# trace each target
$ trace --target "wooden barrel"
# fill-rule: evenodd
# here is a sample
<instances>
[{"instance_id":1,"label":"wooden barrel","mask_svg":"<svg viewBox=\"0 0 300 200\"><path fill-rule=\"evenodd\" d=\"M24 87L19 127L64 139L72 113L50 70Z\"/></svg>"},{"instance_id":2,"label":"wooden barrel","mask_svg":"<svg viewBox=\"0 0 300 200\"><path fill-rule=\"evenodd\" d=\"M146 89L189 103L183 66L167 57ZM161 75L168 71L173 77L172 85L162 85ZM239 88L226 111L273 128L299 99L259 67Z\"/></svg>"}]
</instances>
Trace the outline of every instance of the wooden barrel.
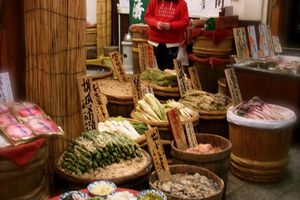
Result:
<instances>
[{"instance_id":1,"label":"wooden barrel","mask_svg":"<svg viewBox=\"0 0 300 200\"><path fill-rule=\"evenodd\" d=\"M109 114L110 117L114 117L121 116L125 117L130 118L130 114L134 108L133 100L114 99L112 99L108 98L108 102L107 107Z\"/></svg>"},{"instance_id":2,"label":"wooden barrel","mask_svg":"<svg viewBox=\"0 0 300 200\"><path fill-rule=\"evenodd\" d=\"M185 173L189 174L193 174L198 173L201 175L205 176L210 179L211 179L219 185L219 189L217 193L211 196L204 198L200 198L203 200L221 200L224 192L224 184L223 180L218 177L217 175L210 171L204 168L196 166L186 165L171 165L169 167L171 174L185 174ZM156 171L155 171L150 174L149 181L149 183L150 187L154 189L158 189L154 183L157 179L157 175ZM183 199L178 197L173 194L168 193L164 193L167 195L167 199L170 200L181 200ZM192 200L200 200L201 199L198 199L193 198Z\"/></svg>"},{"instance_id":3,"label":"wooden barrel","mask_svg":"<svg viewBox=\"0 0 300 200\"><path fill-rule=\"evenodd\" d=\"M231 146L232 148L231 142L223 137L217 135L209 134L204 134L196 134L197 139L198 143L206 144L207 143L211 144L214 147L221 147L221 152L210 154L204 154L188 153L184 151L178 149L175 145L173 140L171 146L172 146L171 153L173 156L173 164L185 164L203 167L213 172L221 178L223 179L225 187L226 189L228 172L230 167L230 160Z\"/></svg>"},{"instance_id":4,"label":"wooden barrel","mask_svg":"<svg viewBox=\"0 0 300 200\"><path fill-rule=\"evenodd\" d=\"M226 119L226 115L210 115L212 116L204 115L199 115L199 123L197 129L199 133L206 133L215 134L224 137L228 139L229 137L229 132L228 123Z\"/></svg>"},{"instance_id":5,"label":"wooden barrel","mask_svg":"<svg viewBox=\"0 0 300 200\"><path fill-rule=\"evenodd\" d=\"M19 166L12 162L4 158L0 158L0 193L1 199L10 200L37 200L44 199L47 195L48 190L46 185L45 166L46 162L48 158L48 142L41 147L31 161L24 166Z\"/></svg>"},{"instance_id":6,"label":"wooden barrel","mask_svg":"<svg viewBox=\"0 0 300 200\"><path fill-rule=\"evenodd\" d=\"M232 143L231 166L232 173L238 177L245 180L257 182L271 182L276 181L283 177L285 171L288 163L288 154L292 136L292 128L288 127L277 129L264 129L242 126L231 123L229 123L229 138Z\"/></svg>"}]
</instances>

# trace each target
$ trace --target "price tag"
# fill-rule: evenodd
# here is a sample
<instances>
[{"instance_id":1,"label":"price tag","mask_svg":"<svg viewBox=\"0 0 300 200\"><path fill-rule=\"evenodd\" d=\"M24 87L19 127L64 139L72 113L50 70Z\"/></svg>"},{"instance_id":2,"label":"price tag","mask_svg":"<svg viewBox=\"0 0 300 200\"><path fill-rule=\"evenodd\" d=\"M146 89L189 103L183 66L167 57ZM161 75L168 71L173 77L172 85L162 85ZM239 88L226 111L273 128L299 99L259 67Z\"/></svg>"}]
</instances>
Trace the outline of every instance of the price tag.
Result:
<instances>
[{"instance_id":1,"label":"price tag","mask_svg":"<svg viewBox=\"0 0 300 200\"><path fill-rule=\"evenodd\" d=\"M192 122L188 122L190 123L185 123L185 128L188 142L189 146L190 147L194 147L198 146L198 144L196 136Z\"/></svg>"},{"instance_id":2,"label":"price tag","mask_svg":"<svg viewBox=\"0 0 300 200\"><path fill-rule=\"evenodd\" d=\"M249 58L250 56L250 52L248 46L247 38L246 36L246 32L244 28L234 28L233 30L235 43L238 57Z\"/></svg>"},{"instance_id":3,"label":"price tag","mask_svg":"<svg viewBox=\"0 0 300 200\"><path fill-rule=\"evenodd\" d=\"M233 100L234 105L236 105L242 102L242 98L238 82L234 68L230 68L230 69L223 70L225 71L225 74L229 88L231 96Z\"/></svg>"},{"instance_id":4,"label":"price tag","mask_svg":"<svg viewBox=\"0 0 300 200\"><path fill-rule=\"evenodd\" d=\"M260 25L258 26L259 32L259 48L262 55L260 56L262 57L266 57L270 56L270 53L268 45L267 33L266 26L264 25Z\"/></svg>"},{"instance_id":5,"label":"price tag","mask_svg":"<svg viewBox=\"0 0 300 200\"><path fill-rule=\"evenodd\" d=\"M145 69L152 68L158 68L156 60L153 49L152 45L145 43L141 43L143 44L138 44L139 53L139 57L140 69L142 73Z\"/></svg>"},{"instance_id":6,"label":"price tag","mask_svg":"<svg viewBox=\"0 0 300 200\"><path fill-rule=\"evenodd\" d=\"M257 59L258 59L258 49L256 35L255 26L248 26L247 28L248 34L248 38L250 46L251 54L252 58Z\"/></svg>"},{"instance_id":7,"label":"price tag","mask_svg":"<svg viewBox=\"0 0 300 200\"><path fill-rule=\"evenodd\" d=\"M131 79L131 85L133 97L134 106L136 107L137 106L137 102L141 99L143 98L143 93L141 87L140 75L136 74L134 74Z\"/></svg>"},{"instance_id":8,"label":"price tag","mask_svg":"<svg viewBox=\"0 0 300 200\"><path fill-rule=\"evenodd\" d=\"M163 148L160 138L160 136L157 128L151 128L151 129L145 132L146 137L150 153L152 157L154 164L156 170L158 175L159 180L163 182L169 180L170 180L171 176L169 169L169 168L165 154Z\"/></svg>"},{"instance_id":9,"label":"price tag","mask_svg":"<svg viewBox=\"0 0 300 200\"><path fill-rule=\"evenodd\" d=\"M273 40L274 50L275 53L282 53L283 52L282 49L280 42L280 40L278 36L272 36Z\"/></svg>"},{"instance_id":10,"label":"price tag","mask_svg":"<svg viewBox=\"0 0 300 200\"><path fill-rule=\"evenodd\" d=\"M173 137L176 143L177 148L181 150L184 150L188 148L187 144L186 139L182 125L180 121L179 112L177 108L175 108L167 112L167 115L170 126L172 131Z\"/></svg>"},{"instance_id":11,"label":"price tag","mask_svg":"<svg viewBox=\"0 0 300 200\"><path fill-rule=\"evenodd\" d=\"M84 130L87 131L92 130L96 130L98 124L94 98L94 91L92 87L92 80L90 76L82 76L84 77L79 77L77 78L79 91L81 103L81 109L83 117Z\"/></svg>"},{"instance_id":12,"label":"price tag","mask_svg":"<svg viewBox=\"0 0 300 200\"><path fill-rule=\"evenodd\" d=\"M105 121L109 118L109 114L105 103L104 96L101 92L99 85L97 83L93 82L93 90L95 101L96 111L98 119L98 121Z\"/></svg>"},{"instance_id":13,"label":"price tag","mask_svg":"<svg viewBox=\"0 0 300 200\"><path fill-rule=\"evenodd\" d=\"M180 93L181 97L182 96L188 91L191 89L190 84L188 84L186 74L184 73L182 63L178 60L175 59L173 60L176 71L178 84Z\"/></svg>"},{"instance_id":14,"label":"price tag","mask_svg":"<svg viewBox=\"0 0 300 200\"><path fill-rule=\"evenodd\" d=\"M189 67L188 70L189 70L189 74L190 76L193 89L199 90L203 90L202 89L200 78L198 74L198 71L196 67Z\"/></svg>"},{"instance_id":15,"label":"price tag","mask_svg":"<svg viewBox=\"0 0 300 200\"><path fill-rule=\"evenodd\" d=\"M117 75L120 82L125 82L126 80L126 75L124 67L122 63L120 54L116 51L114 52L109 53L109 55L111 59L112 63L114 67L114 69Z\"/></svg>"},{"instance_id":16,"label":"price tag","mask_svg":"<svg viewBox=\"0 0 300 200\"><path fill-rule=\"evenodd\" d=\"M7 72L3 73L0 73L0 101L1 103L12 102L14 101L12 91L11 85L9 77L9 73Z\"/></svg>"}]
</instances>

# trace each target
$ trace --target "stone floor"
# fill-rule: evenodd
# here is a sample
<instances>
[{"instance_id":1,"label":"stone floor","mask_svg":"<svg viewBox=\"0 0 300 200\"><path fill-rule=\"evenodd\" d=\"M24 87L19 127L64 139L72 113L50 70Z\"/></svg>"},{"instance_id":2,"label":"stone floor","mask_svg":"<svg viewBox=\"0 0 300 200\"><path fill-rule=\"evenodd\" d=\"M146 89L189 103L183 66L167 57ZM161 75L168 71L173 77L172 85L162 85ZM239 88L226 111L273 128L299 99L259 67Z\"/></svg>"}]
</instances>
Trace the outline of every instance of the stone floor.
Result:
<instances>
[{"instance_id":1,"label":"stone floor","mask_svg":"<svg viewBox=\"0 0 300 200\"><path fill-rule=\"evenodd\" d=\"M289 154L289 162L288 169L283 179L276 183L268 184L256 184L243 181L229 173L227 185L226 200L300 200L300 143L292 144Z\"/></svg>"}]
</instances>

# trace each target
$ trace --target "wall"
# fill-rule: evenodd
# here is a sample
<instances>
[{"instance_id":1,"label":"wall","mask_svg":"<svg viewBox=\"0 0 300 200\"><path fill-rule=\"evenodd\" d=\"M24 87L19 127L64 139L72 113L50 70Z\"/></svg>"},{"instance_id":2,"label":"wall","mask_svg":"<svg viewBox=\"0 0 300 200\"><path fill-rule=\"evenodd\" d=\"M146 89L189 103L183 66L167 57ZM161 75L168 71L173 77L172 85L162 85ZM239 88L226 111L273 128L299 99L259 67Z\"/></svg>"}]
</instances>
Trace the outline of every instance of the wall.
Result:
<instances>
[{"instance_id":1,"label":"wall","mask_svg":"<svg viewBox=\"0 0 300 200\"><path fill-rule=\"evenodd\" d=\"M91 23L92 24L96 24L97 22L97 18L96 14L97 8L97 1L95 0L86 0L87 16L87 21Z\"/></svg>"},{"instance_id":2,"label":"wall","mask_svg":"<svg viewBox=\"0 0 300 200\"><path fill-rule=\"evenodd\" d=\"M266 20L266 12L268 0L232 0L232 4L234 9L234 11L233 11L235 15L239 15L239 19L242 20L257 21L261 21L261 19L264 23Z\"/></svg>"}]
</instances>

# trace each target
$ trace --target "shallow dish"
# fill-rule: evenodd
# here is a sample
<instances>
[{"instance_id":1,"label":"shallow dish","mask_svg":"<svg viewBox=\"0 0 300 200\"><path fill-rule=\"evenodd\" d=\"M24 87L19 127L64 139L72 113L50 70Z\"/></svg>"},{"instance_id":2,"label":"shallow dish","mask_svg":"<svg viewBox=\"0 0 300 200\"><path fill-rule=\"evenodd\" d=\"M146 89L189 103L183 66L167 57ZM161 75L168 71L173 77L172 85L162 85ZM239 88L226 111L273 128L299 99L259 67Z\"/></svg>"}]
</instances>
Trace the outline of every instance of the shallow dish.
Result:
<instances>
[{"instance_id":1,"label":"shallow dish","mask_svg":"<svg viewBox=\"0 0 300 200\"><path fill-rule=\"evenodd\" d=\"M89 195L83 192L77 191L69 191L65 193L61 195L60 194L59 200L69 200L74 199L70 197L74 194L75 194L82 198L87 199L89 198Z\"/></svg>"},{"instance_id":2,"label":"shallow dish","mask_svg":"<svg viewBox=\"0 0 300 200\"><path fill-rule=\"evenodd\" d=\"M110 181L106 181L102 180L104 181L97 181L90 183L87 187L88 190L90 194L95 195L93 196L97 196L106 197L108 195L112 194L116 189L117 188L116 184Z\"/></svg>"},{"instance_id":3,"label":"shallow dish","mask_svg":"<svg viewBox=\"0 0 300 200\"><path fill-rule=\"evenodd\" d=\"M107 196L106 200L137 200L137 198L135 195L128 191L121 191L119 192L115 192Z\"/></svg>"},{"instance_id":4,"label":"shallow dish","mask_svg":"<svg viewBox=\"0 0 300 200\"><path fill-rule=\"evenodd\" d=\"M162 192L158 190L151 189L149 190L144 190L140 192L137 198L139 200L149 200L147 199L152 200L167 200L167 196ZM153 198L144 198L148 196L150 196Z\"/></svg>"}]
</instances>

